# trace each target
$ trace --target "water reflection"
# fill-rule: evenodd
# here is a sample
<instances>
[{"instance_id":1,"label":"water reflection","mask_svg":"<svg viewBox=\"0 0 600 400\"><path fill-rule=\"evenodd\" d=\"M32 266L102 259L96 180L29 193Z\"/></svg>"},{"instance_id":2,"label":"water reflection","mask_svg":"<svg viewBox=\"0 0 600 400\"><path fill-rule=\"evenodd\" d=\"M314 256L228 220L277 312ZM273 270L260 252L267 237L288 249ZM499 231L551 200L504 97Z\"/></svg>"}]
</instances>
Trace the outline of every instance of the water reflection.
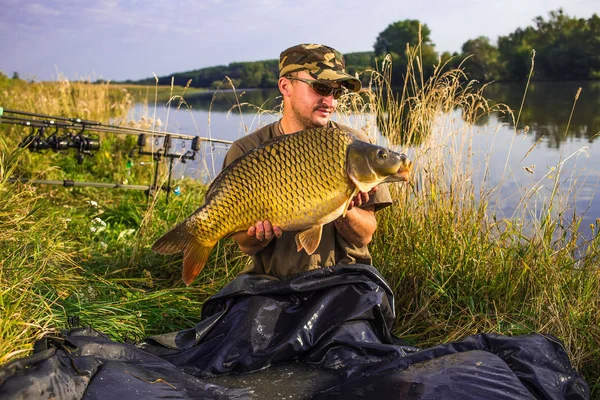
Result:
<instances>
[{"instance_id":1,"label":"water reflection","mask_svg":"<svg viewBox=\"0 0 600 400\"><path fill-rule=\"evenodd\" d=\"M528 126L536 141L543 137L545 145L551 148L559 148L568 138L585 139L591 142L595 140L600 130L600 115L597 111L600 105L600 82L533 82L529 86L519 120L518 130ZM515 110L515 118L517 117L525 91L525 83L504 83L490 85L485 94L493 101L507 104L511 109ZM583 89L575 103L576 94L579 88ZM512 124L512 120L504 117L503 121ZM573 115L569 125L569 118L573 109Z\"/></svg>"},{"instance_id":2,"label":"water reflection","mask_svg":"<svg viewBox=\"0 0 600 400\"><path fill-rule=\"evenodd\" d=\"M489 167L481 169L481 177L474 171L473 182L481 182L491 186L502 185L501 193L492 205L500 217L509 217L522 206L521 198L524 193L535 193L536 202L549 198L548 190L553 186L551 170L571 155L578 154L566 163L561 185L568 190L577 186L572 193L562 197L578 215L587 210L582 226L589 226L600 214L600 199L594 199L600 180L600 147L595 145L595 139L600 129L600 113L595 112L600 106L600 82L539 83L531 83L522 111L516 136L511 120L496 114L479 118L475 127L476 133L469 151L481 158L480 163ZM164 123L161 130L233 141L279 118L281 99L278 90L249 90L245 91L223 91L186 97L189 108L161 107L153 111ZM175 167L178 176L187 176L208 181L219 173L227 147L204 145L199 160ZM386 145L386 140L381 135L398 126L399 121L389 121L387 116L377 119L364 113L350 116L338 115L333 119L344 124L364 128L379 140L379 144ZM520 108L525 84L492 84L484 93L486 97L498 103L504 103L516 110ZM435 126L433 131L423 131L423 135L434 135L434 143L448 141L447 133L461 131L463 122L459 109L445 117L457 122L458 126ZM567 126L578 87L582 88L567 133ZM132 112L133 118L143 112L143 106L138 104ZM413 148L418 148L418 141L413 134L411 141ZM392 132L402 140L402 132ZM529 126L529 133L525 134L523 128ZM482 177L485 170L489 171L487 177Z\"/></svg>"},{"instance_id":3,"label":"water reflection","mask_svg":"<svg viewBox=\"0 0 600 400\"><path fill-rule=\"evenodd\" d=\"M522 130L527 126L534 142L544 137L544 145L557 150L567 138L585 139L592 143L600 132L600 115L597 111L600 106L600 82L531 82L527 91L522 109L521 105L525 91L525 83L496 83L489 85L484 94L493 104L504 103L514 110L514 118L519 117L518 129ZM277 89L250 89L248 90L224 90L197 94L186 97L187 103L196 110L230 113L240 112L239 106L245 112L281 111L281 95ZM393 135L390 126L397 127L406 116L397 121L390 121L387 113L377 117L378 130L389 138ZM399 132L394 130L393 134L397 137L393 142L398 145L407 141L405 126ZM422 135L428 135L427 128L420 132L412 133L410 139L413 145L421 142ZM490 122L489 115L482 115L475 123L481 127ZM514 119L505 115L500 121L512 125ZM576 93L580 87L581 91L573 111ZM573 114L569 125L569 120L572 110Z\"/></svg>"}]
</instances>

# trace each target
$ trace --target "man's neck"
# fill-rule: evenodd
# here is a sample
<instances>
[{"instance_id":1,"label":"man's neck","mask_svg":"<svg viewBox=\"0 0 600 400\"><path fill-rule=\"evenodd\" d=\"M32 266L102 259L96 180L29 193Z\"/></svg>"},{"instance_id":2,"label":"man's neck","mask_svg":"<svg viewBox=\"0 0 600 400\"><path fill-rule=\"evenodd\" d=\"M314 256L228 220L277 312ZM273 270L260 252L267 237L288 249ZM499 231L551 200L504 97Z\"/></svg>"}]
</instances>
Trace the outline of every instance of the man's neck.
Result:
<instances>
[{"instance_id":1,"label":"man's neck","mask_svg":"<svg viewBox=\"0 0 600 400\"><path fill-rule=\"evenodd\" d=\"M283 134L289 134L308 129L313 128L317 128L313 126L309 127L304 126L293 119L288 117L287 119L285 115L281 118L279 126L280 130ZM330 122L329 120L327 124L329 126Z\"/></svg>"},{"instance_id":2,"label":"man's neck","mask_svg":"<svg viewBox=\"0 0 600 400\"><path fill-rule=\"evenodd\" d=\"M304 130L304 128L299 124L295 121L290 118L286 118L285 114L280 121L280 129L283 134L288 134Z\"/></svg>"}]
</instances>

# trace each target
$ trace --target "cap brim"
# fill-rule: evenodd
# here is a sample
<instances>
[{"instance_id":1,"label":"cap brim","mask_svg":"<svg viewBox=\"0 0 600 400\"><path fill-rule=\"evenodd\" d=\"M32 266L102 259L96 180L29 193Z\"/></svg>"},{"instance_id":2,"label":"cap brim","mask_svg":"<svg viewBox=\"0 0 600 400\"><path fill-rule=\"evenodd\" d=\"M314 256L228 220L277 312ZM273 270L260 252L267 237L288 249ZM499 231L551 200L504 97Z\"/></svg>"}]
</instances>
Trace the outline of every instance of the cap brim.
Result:
<instances>
[{"instance_id":1,"label":"cap brim","mask_svg":"<svg viewBox=\"0 0 600 400\"><path fill-rule=\"evenodd\" d=\"M362 87L360 80L355 77L344 72L339 71L331 69L322 69L317 71L308 71L311 76L316 79L326 81L339 82L349 90L355 92L359 92Z\"/></svg>"}]
</instances>

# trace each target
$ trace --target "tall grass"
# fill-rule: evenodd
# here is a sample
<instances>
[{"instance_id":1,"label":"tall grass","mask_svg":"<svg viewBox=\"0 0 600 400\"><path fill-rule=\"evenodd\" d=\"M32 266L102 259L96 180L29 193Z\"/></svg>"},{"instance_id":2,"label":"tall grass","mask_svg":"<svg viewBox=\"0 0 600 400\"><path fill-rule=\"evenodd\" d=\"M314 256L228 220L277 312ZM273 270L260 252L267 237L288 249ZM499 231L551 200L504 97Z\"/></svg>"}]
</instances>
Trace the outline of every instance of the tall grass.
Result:
<instances>
[{"instance_id":1,"label":"tall grass","mask_svg":"<svg viewBox=\"0 0 600 400\"><path fill-rule=\"evenodd\" d=\"M581 249L577 218L566 212L564 201L551 201L532 219L528 199L523 198L522 214L499 219L494 209L501 188L475 181L477 165L472 161L473 124L493 112L514 113L504 105L493 106L485 96L485 87L469 81L462 70L439 65L430 79L424 79L417 48L408 49L411 59L403 88L398 95L390 86L390 60L385 60L380 71L373 71L371 85L361 94L342 97L339 109L340 119L366 131L371 137L407 152L415 164L413 183L390 187L396 204L378 213L379 226L371 247L375 266L384 274L394 291L398 313L394 333L416 345L427 346L459 339L476 332L495 332L508 335L542 332L557 336L590 385L594 396L600 394L600 336L598 311L600 292L598 223L592 227L594 236ZM186 328L198 321L202 302L239 273L248 261L229 240L221 241L208 264L195 284L185 288L180 281L181 258L154 255L149 249L154 239L201 205L205 188L197 182L181 182L185 193L165 205L159 198L147 203L142 193L36 187L6 181L9 176L26 171L47 171L61 176L77 172L122 179L122 154L101 163L103 171L65 166L55 167L58 157L46 160L15 149L23 132L0 125L5 141L0 142L0 319L0 363L28 354L34 340L53 330L68 327L68 317L78 315L82 323L104 331L117 340ZM0 89L0 105L55 115L80 116L85 108L92 114L83 116L104 122L124 114L132 101L127 92L114 93L112 87L60 82L49 86L25 85L15 92ZM561 174L555 174L555 196L567 196L578 188L561 188ZM111 154L128 147L122 143L106 137ZM447 120L455 118L459 109L461 124ZM535 193L522 190L524 198Z\"/></svg>"},{"instance_id":2,"label":"tall grass","mask_svg":"<svg viewBox=\"0 0 600 400\"><path fill-rule=\"evenodd\" d=\"M515 212L507 218L498 219L496 210L502 186L489 187L485 180L477 182L474 177L507 172L490 170L490 165L476 165L473 159L474 123L492 113L501 113L513 118L518 111L501 104L492 106L485 96L485 86L470 82L460 69L447 70L440 64L430 79L422 81L417 48L409 49L409 68L405 85L398 96L389 86L389 60L384 61L382 71L373 73L373 97L367 102L352 100L348 111L368 108L375 104L380 132L401 150L408 151L415 164L413 184L392 187L396 205L378 213L379 227L371 247L374 262L394 289L398 313L394 333L418 346L428 346L457 339L477 332L494 332L511 335L539 332L550 334L562 340L576 368L584 374L595 396L600 394L600 300L600 239L598 222L591 227L592 239L582 238L580 227L581 218L567 203L577 192L577 186L563 187L567 160L578 155L566 155L552 168L551 193L547 199L536 198L538 183L532 189L518 188L522 198ZM460 110L461 122L455 124L456 110ZM476 168L484 168L487 174L478 174Z\"/></svg>"},{"instance_id":3,"label":"tall grass","mask_svg":"<svg viewBox=\"0 0 600 400\"><path fill-rule=\"evenodd\" d=\"M114 182L150 183L149 168L128 173L124 163L136 139L105 134L100 152L79 166L70 154L41 153L35 155L17 146L28 133L23 127L1 124L0 133L0 363L25 355L31 350L35 339L69 326L69 317L77 316L83 325L90 325L118 340L141 338L152 334L186 328L198 321L203 300L218 290L244 266L245 260L235 253L231 243L222 244L212 257L212 264L227 265L226 271L217 268L201 277L199 285L188 288L181 284L180 259L160 257L149 251L152 240L189 214L202 202L205 188L198 182L183 183L184 194L172 198L168 207L164 207L164 196L156 196L148 202L142 192L108 191L85 188L68 188L8 182L11 176L24 176L36 178L83 179ZM83 118L109 123L116 118L124 118L132 103L132 95L118 87L63 80L55 83L29 84L22 82L0 88L0 107L51 115ZM160 180L164 181L166 174L162 171ZM138 123L143 126L151 117Z\"/></svg>"}]
</instances>

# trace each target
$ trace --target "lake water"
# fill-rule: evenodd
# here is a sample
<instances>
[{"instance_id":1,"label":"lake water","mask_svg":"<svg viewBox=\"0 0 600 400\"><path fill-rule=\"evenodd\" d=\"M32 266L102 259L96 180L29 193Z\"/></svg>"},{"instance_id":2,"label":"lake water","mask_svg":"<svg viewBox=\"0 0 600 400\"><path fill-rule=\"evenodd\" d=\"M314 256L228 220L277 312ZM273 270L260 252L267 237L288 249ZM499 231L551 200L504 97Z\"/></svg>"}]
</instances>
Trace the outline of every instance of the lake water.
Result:
<instances>
[{"instance_id":1,"label":"lake water","mask_svg":"<svg viewBox=\"0 0 600 400\"><path fill-rule=\"evenodd\" d=\"M512 121L500 120L493 116L476 128L480 134L474 136L473 150L490 159L488 179L492 185L502 182L501 194L496 200L501 217L510 216L524 206L520 199L527 195L531 197L528 206L530 212L536 217L542 212L541 205L550 199L557 173L560 169L558 195L553 203L561 203L557 209L565 211L563 215L567 220L574 215L583 216L579 230L587 237L591 237L590 225L600 218L600 196L596 197L600 182L600 146L597 139L600 134L600 82L541 82L531 84L527 92L516 131ZM525 90L525 84L495 84L486 92L489 99L509 105L513 110L519 110ZM576 102L575 100L579 87L581 91Z\"/></svg>"},{"instance_id":2,"label":"lake water","mask_svg":"<svg viewBox=\"0 0 600 400\"><path fill-rule=\"evenodd\" d=\"M503 183L493 206L499 217L511 217L518 208L523 206L521 199L526 196L541 204L550 197L558 166L561 171L559 196L558 200L569 212L584 216L581 227L582 234L590 233L589 225L600 217L600 197L594 198L600 182L600 147L597 143L600 127L600 82L552 82L550 83L530 83L516 130L511 121L494 114L479 121L473 128L472 145L473 165L480 165L472 179L476 183L485 181L486 188ZM278 90L248 90L246 91L209 93L186 97L187 106L147 108L141 104L136 105L129 117L136 119L145 116L160 119L161 125L158 130L234 141L261 126L279 119L278 113L260 111L277 109L280 99ZM199 159L176 168L176 176L187 176L208 181L219 172L227 147L223 145L204 145ZM519 110L525 90L525 84L492 84L484 94L493 101L507 104L514 110ZM453 124L452 129L456 129L456 124L463 124L459 110L442 118L437 130L442 135L446 124ZM362 115L357 125L374 124L371 117ZM578 88L582 89L573 110ZM572 118L569 125L569 117L573 111Z\"/></svg>"}]
</instances>

